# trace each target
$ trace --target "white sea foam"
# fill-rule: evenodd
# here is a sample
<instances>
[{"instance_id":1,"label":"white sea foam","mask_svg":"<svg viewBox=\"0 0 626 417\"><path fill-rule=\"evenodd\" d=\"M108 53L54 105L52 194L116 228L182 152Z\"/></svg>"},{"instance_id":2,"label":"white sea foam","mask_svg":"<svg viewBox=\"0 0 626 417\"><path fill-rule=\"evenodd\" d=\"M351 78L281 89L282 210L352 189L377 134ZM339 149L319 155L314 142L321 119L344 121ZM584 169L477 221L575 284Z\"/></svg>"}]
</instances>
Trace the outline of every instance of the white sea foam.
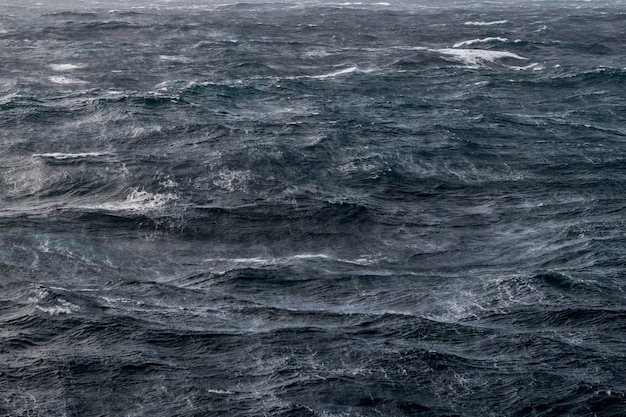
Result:
<instances>
[{"instance_id":1,"label":"white sea foam","mask_svg":"<svg viewBox=\"0 0 626 417\"><path fill-rule=\"evenodd\" d=\"M474 67L479 66L486 62L493 62L499 59L506 58L510 58L520 60L528 60L526 58L511 52L475 49L466 49L444 48L435 50L437 52L451 56L469 66Z\"/></svg>"},{"instance_id":2,"label":"white sea foam","mask_svg":"<svg viewBox=\"0 0 626 417\"><path fill-rule=\"evenodd\" d=\"M522 70L528 70L532 69L534 71L540 71L544 69L543 67L539 66L539 63L531 63L531 64L524 66L515 66L511 67L512 69L521 71Z\"/></svg>"},{"instance_id":3,"label":"white sea foam","mask_svg":"<svg viewBox=\"0 0 626 417\"><path fill-rule=\"evenodd\" d=\"M469 21L464 23L464 25L473 26L491 26L496 25L505 24L509 22L508 20L499 20L497 21L491 21L487 22L481 21Z\"/></svg>"},{"instance_id":4,"label":"white sea foam","mask_svg":"<svg viewBox=\"0 0 626 417\"><path fill-rule=\"evenodd\" d=\"M354 259L337 258L321 253L317 254L314 253L310 254L297 254L292 256L278 257L260 257L238 258L211 258L205 259L205 262L215 262L231 264L258 265L275 265L290 264L294 262L298 262L305 260L320 260L337 262L358 265L370 265L379 262L374 258L363 257Z\"/></svg>"},{"instance_id":5,"label":"white sea foam","mask_svg":"<svg viewBox=\"0 0 626 417\"><path fill-rule=\"evenodd\" d=\"M49 303L48 299L52 297L49 291L43 288L37 288L33 291L33 295L27 300L34 305L35 309L51 315L70 314L80 309L79 307L63 299L59 298L55 298L56 305L50 305L46 306L41 304Z\"/></svg>"},{"instance_id":6,"label":"white sea foam","mask_svg":"<svg viewBox=\"0 0 626 417\"><path fill-rule=\"evenodd\" d=\"M285 258L285 261L288 262L292 260L313 260L317 259L322 260L326 260L349 264L358 265L369 265L374 264L379 261L374 258L369 258L365 257L353 259L337 258L324 254L299 254L291 257Z\"/></svg>"},{"instance_id":7,"label":"white sea foam","mask_svg":"<svg viewBox=\"0 0 626 417\"><path fill-rule=\"evenodd\" d=\"M52 70L61 72L64 71L70 71L83 68L86 67L82 64L77 64L65 63L63 64L50 64L49 66Z\"/></svg>"},{"instance_id":8,"label":"white sea foam","mask_svg":"<svg viewBox=\"0 0 626 417\"><path fill-rule=\"evenodd\" d=\"M57 299L58 305L50 306L46 306L46 307L38 305L35 306L36 309L51 315L67 314L71 314L79 309L79 307L65 300L61 299Z\"/></svg>"},{"instance_id":9,"label":"white sea foam","mask_svg":"<svg viewBox=\"0 0 626 417\"><path fill-rule=\"evenodd\" d=\"M190 62L190 59L186 57L182 56L174 55L159 55L159 59L163 61L186 63Z\"/></svg>"},{"instance_id":10,"label":"white sea foam","mask_svg":"<svg viewBox=\"0 0 626 417\"><path fill-rule=\"evenodd\" d=\"M218 178L213 180L214 185L230 192L241 191L246 191L250 182L253 178L251 171L247 170L224 170L218 173Z\"/></svg>"},{"instance_id":11,"label":"white sea foam","mask_svg":"<svg viewBox=\"0 0 626 417\"><path fill-rule=\"evenodd\" d=\"M332 259L331 257L325 254L300 254L298 255L294 255L293 258L296 259Z\"/></svg>"},{"instance_id":12,"label":"white sea foam","mask_svg":"<svg viewBox=\"0 0 626 417\"><path fill-rule=\"evenodd\" d=\"M86 84L87 82L85 81L67 77L65 76L52 76L48 79L52 82L58 84L66 85L73 84Z\"/></svg>"},{"instance_id":13,"label":"white sea foam","mask_svg":"<svg viewBox=\"0 0 626 417\"><path fill-rule=\"evenodd\" d=\"M111 154L104 152L105 153L97 152L86 152L84 153L37 153L32 155L32 157L46 158L59 160L80 159L90 157L107 156Z\"/></svg>"},{"instance_id":14,"label":"white sea foam","mask_svg":"<svg viewBox=\"0 0 626 417\"><path fill-rule=\"evenodd\" d=\"M353 67L346 68L329 73L315 76L310 76L310 78L318 79L322 79L333 78L342 75L353 73L358 71L358 68L355 66L351 66Z\"/></svg>"},{"instance_id":15,"label":"white sea foam","mask_svg":"<svg viewBox=\"0 0 626 417\"><path fill-rule=\"evenodd\" d=\"M454 44L452 48L458 48L464 46L468 46L482 43L503 42L508 42L509 40L508 38L498 37L489 37L481 39L476 39L464 41L459 42Z\"/></svg>"},{"instance_id":16,"label":"white sea foam","mask_svg":"<svg viewBox=\"0 0 626 417\"><path fill-rule=\"evenodd\" d=\"M233 395L234 393L230 391L226 390L214 389L207 389L207 393L217 394L222 395Z\"/></svg>"},{"instance_id":17,"label":"white sea foam","mask_svg":"<svg viewBox=\"0 0 626 417\"><path fill-rule=\"evenodd\" d=\"M86 209L99 209L109 211L120 211L142 213L153 211L161 208L171 202L178 200L178 196L172 193L151 193L144 190L132 189L124 201L103 203L99 205L82 207Z\"/></svg>"},{"instance_id":18,"label":"white sea foam","mask_svg":"<svg viewBox=\"0 0 626 417\"><path fill-rule=\"evenodd\" d=\"M323 58L331 55L331 52L324 48L315 48L317 49L312 49L304 53L304 56L308 58Z\"/></svg>"}]
</instances>

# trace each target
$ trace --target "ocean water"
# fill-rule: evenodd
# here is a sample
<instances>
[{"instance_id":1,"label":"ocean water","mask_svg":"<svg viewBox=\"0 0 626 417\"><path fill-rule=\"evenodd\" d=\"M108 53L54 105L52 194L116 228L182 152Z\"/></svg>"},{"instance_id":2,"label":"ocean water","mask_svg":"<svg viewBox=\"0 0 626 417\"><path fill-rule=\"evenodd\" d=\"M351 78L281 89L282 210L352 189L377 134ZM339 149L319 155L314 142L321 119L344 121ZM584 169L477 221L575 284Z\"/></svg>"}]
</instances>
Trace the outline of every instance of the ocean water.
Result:
<instances>
[{"instance_id":1,"label":"ocean water","mask_svg":"<svg viewBox=\"0 0 626 417\"><path fill-rule=\"evenodd\" d=\"M206 1L0 1L0 416L479 416L626 416L626 4L622 1L320 1L222 4Z\"/></svg>"}]
</instances>

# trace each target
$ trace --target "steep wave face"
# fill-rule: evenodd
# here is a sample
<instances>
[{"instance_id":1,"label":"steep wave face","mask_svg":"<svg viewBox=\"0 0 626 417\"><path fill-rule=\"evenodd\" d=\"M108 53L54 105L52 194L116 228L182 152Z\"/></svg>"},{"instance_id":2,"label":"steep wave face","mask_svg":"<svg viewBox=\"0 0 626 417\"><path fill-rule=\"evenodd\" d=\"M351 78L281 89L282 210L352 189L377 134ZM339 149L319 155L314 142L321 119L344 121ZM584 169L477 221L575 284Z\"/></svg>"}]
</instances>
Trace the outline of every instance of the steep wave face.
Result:
<instances>
[{"instance_id":1,"label":"steep wave face","mask_svg":"<svg viewBox=\"0 0 626 417\"><path fill-rule=\"evenodd\" d=\"M226 4L187 0L63 2L31 1L0 3L0 416L381 416L481 417L626 416L626 4L622 1L483 2L471 1L254 2Z\"/></svg>"}]
</instances>

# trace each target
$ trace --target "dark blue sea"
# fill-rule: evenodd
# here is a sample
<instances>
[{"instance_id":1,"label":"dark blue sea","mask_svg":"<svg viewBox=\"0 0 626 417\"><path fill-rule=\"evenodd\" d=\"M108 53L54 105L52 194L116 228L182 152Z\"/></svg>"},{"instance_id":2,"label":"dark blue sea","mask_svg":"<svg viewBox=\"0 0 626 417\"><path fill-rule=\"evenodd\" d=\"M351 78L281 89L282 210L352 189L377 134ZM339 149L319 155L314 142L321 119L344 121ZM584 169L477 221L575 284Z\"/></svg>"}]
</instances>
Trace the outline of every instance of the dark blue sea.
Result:
<instances>
[{"instance_id":1,"label":"dark blue sea","mask_svg":"<svg viewBox=\"0 0 626 417\"><path fill-rule=\"evenodd\" d=\"M229 3L212 0L70 1L0 0L0 416L89 417L93 416L476 417L626 417L626 4L623 0L485 1L471 0L301 1Z\"/></svg>"}]
</instances>

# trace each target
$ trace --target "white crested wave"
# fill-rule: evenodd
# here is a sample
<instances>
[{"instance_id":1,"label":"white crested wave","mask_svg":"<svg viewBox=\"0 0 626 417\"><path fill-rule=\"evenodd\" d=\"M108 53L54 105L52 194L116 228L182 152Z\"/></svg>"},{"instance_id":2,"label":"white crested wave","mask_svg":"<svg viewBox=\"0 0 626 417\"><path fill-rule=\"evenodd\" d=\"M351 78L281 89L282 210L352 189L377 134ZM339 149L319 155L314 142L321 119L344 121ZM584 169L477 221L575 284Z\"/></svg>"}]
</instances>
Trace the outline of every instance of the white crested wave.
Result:
<instances>
[{"instance_id":1,"label":"white crested wave","mask_svg":"<svg viewBox=\"0 0 626 417\"><path fill-rule=\"evenodd\" d=\"M49 300L53 297L48 290L41 288L37 288L33 290L33 294L28 299L29 302L33 304L35 309L51 315L70 314L79 310L79 307L61 298L56 297L52 300Z\"/></svg>"},{"instance_id":2,"label":"white crested wave","mask_svg":"<svg viewBox=\"0 0 626 417\"><path fill-rule=\"evenodd\" d=\"M50 64L49 66L52 70L61 72L66 71L71 71L73 70L85 68L85 65L81 64L61 63L63 64Z\"/></svg>"},{"instance_id":3,"label":"white crested wave","mask_svg":"<svg viewBox=\"0 0 626 417\"><path fill-rule=\"evenodd\" d=\"M32 157L46 158L60 160L79 159L83 158L92 157L107 156L112 154L105 152L86 152L82 153L37 153L32 155Z\"/></svg>"},{"instance_id":4,"label":"white crested wave","mask_svg":"<svg viewBox=\"0 0 626 417\"><path fill-rule=\"evenodd\" d=\"M509 40L508 38L498 37L486 37L488 38L478 39L468 40L455 43L452 47L457 48L464 46L468 46L472 45L485 43L502 42L508 42Z\"/></svg>"},{"instance_id":5,"label":"white crested wave","mask_svg":"<svg viewBox=\"0 0 626 417\"><path fill-rule=\"evenodd\" d=\"M84 206L83 209L87 209L104 210L114 212L120 212L143 213L154 211L164 207L168 203L178 200L179 198L176 194L170 193L152 193L144 190L132 189L124 201L110 202L97 205Z\"/></svg>"},{"instance_id":6,"label":"white crested wave","mask_svg":"<svg viewBox=\"0 0 626 417\"><path fill-rule=\"evenodd\" d=\"M79 307L66 301L62 299L58 299L58 305L52 306L43 306L37 305L34 307L38 310L51 315L70 314L80 309Z\"/></svg>"},{"instance_id":7,"label":"white crested wave","mask_svg":"<svg viewBox=\"0 0 626 417\"><path fill-rule=\"evenodd\" d=\"M368 3L358 2L344 2L340 3L330 2L332 3L327 3L327 5L332 6L346 7L355 6L363 6L364 4L376 6L383 6L387 7L392 5L391 4L387 2Z\"/></svg>"},{"instance_id":8,"label":"white crested wave","mask_svg":"<svg viewBox=\"0 0 626 417\"><path fill-rule=\"evenodd\" d=\"M233 171L229 170L225 170L218 173L219 178L215 178L213 182L216 186L222 189L230 192L241 191L247 191L248 185L253 178L252 172L248 170L237 170Z\"/></svg>"},{"instance_id":9,"label":"white crested wave","mask_svg":"<svg viewBox=\"0 0 626 417\"><path fill-rule=\"evenodd\" d=\"M86 84L87 82L85 81L67 77L65 76L52 76L48 79L52 82L58 84L66 85L73 84Z\"/></svg>"},{"instance_id":10,"label":"white crested wave","mask_svg":"<svg viewBox=\"0 0 626 417\"><path fill-rule=\"evenodd\" d=\"M330 73L319 75L314 76L310 76L310 78L319 79L323 79L332 78L343 75L353 73L354 73L360 70L355 66L351 66L353 67L350 67L335 71Z\"/></svg>"},{"instance_id":11,"label":"white crested wave","mask_svg":"<svg viewBox=\"0 0 626 417\"><path fill-rule=\"evenodd\" d=\"M505 24L509 22L508 20L499 20L497 21L491 21L487 22L481 21L468 21L464 23L464 25L471 26L491 26L496 25Z\"/></svg>"},{"instance_id":12,"label":"white crested wave","mask_svg":"<svg viewBox=\"0 0 626 417\"><path fill-rule=\"evenodd\" d=\"M544 70L544 67L540 66L540 64L536 62L525 66L515 66L511 67L512 69L517 70L528 70L539 71Z\"/></svg>"},{"instance_id":13,"label":"white crested wave","mask_svg":"<svg viewBox=\"0 0 626 417\"><path fill-rule=\"evenodd\" d=\"M488 62L494 62L499 59L510 58L520 60L528 60L528 58L523 57L514 53L506 51L499 51L476 49L466 49L444 48L435 50L437 52L451 56L456 59L469 66L475 67Z\"/></svg>"},{"instance_id":14,"label":"white crested wave","mask_svg":"<svg viewBox=\"0 0 626 417\"><path fill-rule=\"evenodd\" d=\"M339 258L322 253L304 253L290 256L278 257L260 257L238 258L211 258L205 259L205 262L212 263L223 263L229 265L235 264L244 265L286 265L301 261L318 260L337 262L347 264L360 265L362 266L376 264L380 260L374 257L361 257L353 259Z\"/></svg>"},{"instance_id":15,"label":"white crested wave","mask_svg":"<svg viewBox=\"0 0 626 417\"><path fill-rule=\"evenodd\" d=\"M189 58L184 56L174 55L159 55L159 59L162 61L176 62L181 63L188 63L192 60Z\"/></svg>"}]
</instances>

